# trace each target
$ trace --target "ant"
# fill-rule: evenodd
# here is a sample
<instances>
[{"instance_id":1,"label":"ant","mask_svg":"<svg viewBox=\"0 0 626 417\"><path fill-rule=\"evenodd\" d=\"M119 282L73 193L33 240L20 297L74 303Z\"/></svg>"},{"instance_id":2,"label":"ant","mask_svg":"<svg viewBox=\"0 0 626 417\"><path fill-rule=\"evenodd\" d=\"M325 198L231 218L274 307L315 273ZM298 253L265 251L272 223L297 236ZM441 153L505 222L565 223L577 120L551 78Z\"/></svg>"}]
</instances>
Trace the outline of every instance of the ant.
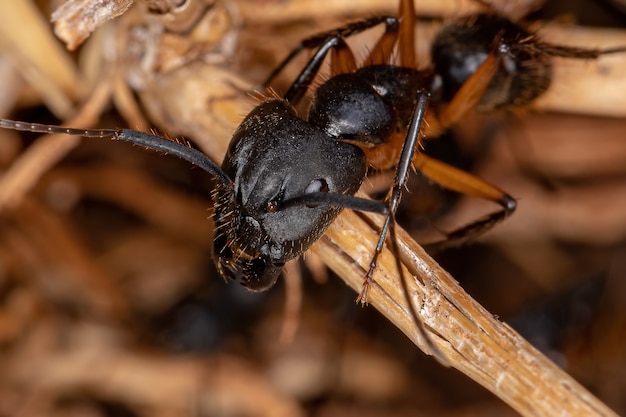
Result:
<instances>
[{"instance_id":1,"label":"ant","mask_svg":"<svg viewBox=\"0 0 626 417\"><path fill-rule=\"evenodd\" d=\"M218 271L223 277L239 281L250 291L264 291L275 284L286 262L301 255L321 236L343 208L380 213L387 217L360 300L365 303L377 255L381 250L404 186L427 108L430 86L419 71L387 64L397 37L400 18L380 17L348 25L335 34L324 34L319 48L284 97L266 100L249 113L234 134L224 161L221 167L197 150L155 135L124 129L82 129L0 120L0 127L44 133L59 133L126 141L177 156L208 172L216 179L213 193L215 230L214 259ZM403 142L410 121L409 128L390 203L355 197L371 162L366 155L367 148L373 149L386 142L393 133L397 138L394 147ZM386 33L371 54L368 65L357 71L356 61L343 38L381 24L386 23ZM335 76L318 89L307 119L300 117L294 109L303 97L329 51L332 51ZM400 36L399 44L406 50L413 50L413 36ZM412 1L402 1L403 14L414 16ZM333 99L338 93L344 98L340 101ZM413 30L414 18L409 28Z\"/></svg>"},{"instance_id":2,"label":"ant","mask_svg":"<svg viewBox=\"0 0 626 417\"><path fill-rule=\"evenodd\" d=\"M401 0L398 17L382 16L355 22L303 40L270 75L265 83L266 88L303 49L315 51L284 96L266 99L250 112L234 133L221 168L202 153L188 146L151 134L125 129L75 129L0 119L0 127L31 132L67 134L127 141L154 150L172 154L201 168L213 176L216 184L213 191L215 234L213 253L217 270L225 278L239 281L250 291L263 291L275 285L285 263L301 255L316 241L344 208L381 214L385 219L358 301L365 304L379 255L389 232L394 238L395 214L412 165L435 182L454 191L495 201L501 209L446 235L450 242L479 234L511 214L517 208L515 199L503 191L470 174L416 152L423 138L436 136L475 109L491 109L525 105L542 93L550 83L551 57L593 58L626 49L592 50L555 46L540 41L522 27L493 13L477 14L442 30L433 46L433 68L419 69L415 53L414 25L416 20L413 0ZM386 202L355 197L369 169L386 170L394 168L396 175ZM382 24L385 32L359 66L346 38ZM329 53L331 77L315 88L307 115L301 115L295 110L302 101ZM391 63L397 47L398 64Z\"/></svg>"}]
</instances>

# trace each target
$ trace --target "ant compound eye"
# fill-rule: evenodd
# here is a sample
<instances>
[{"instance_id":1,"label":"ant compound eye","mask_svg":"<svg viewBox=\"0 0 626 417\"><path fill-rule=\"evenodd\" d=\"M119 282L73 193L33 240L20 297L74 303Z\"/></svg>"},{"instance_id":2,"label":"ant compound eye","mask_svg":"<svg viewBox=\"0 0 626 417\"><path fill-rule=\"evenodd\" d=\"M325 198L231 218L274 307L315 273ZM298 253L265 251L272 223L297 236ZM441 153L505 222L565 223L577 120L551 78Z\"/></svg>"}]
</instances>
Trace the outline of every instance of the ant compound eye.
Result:
<instances>
[{"instance_id":1,"label":"ant compound eye","mask_svg":"<svg viewBox=\"0 0 626 417\"><path fill-rule=\"evenodd\" d=\"M321 193L319 192L325 193L329 192L329 186L327 181L323 178L319 178L312 181L308 185L305 190L304 194ZM307 208L313 208L319 206L316 204L307 204Z\"/></svg>"},{"instance_id":2,"label":"ant compound eye","mask_svg":"<svg viewBox=\"0 0 626 417\"><path fill-rule=\"evenodd\" d=\"M285 192L282 188L275 196L270 199L266 205L266 211L270 213L273 213L279 210L281 204L284 200L284 194Z\"/></svg>"},{"instance_id":3,"label":"ant compound eye","mask_svg":"<svg viewBox=\"0 0 626 417\"><path fill-rule=\"evenodd\" d=\"M278 202L275 200L271 200L273 201L268 202L266 209L268 213L273 213L277 211L279 206Z\"/></svg>"}]
</instances>

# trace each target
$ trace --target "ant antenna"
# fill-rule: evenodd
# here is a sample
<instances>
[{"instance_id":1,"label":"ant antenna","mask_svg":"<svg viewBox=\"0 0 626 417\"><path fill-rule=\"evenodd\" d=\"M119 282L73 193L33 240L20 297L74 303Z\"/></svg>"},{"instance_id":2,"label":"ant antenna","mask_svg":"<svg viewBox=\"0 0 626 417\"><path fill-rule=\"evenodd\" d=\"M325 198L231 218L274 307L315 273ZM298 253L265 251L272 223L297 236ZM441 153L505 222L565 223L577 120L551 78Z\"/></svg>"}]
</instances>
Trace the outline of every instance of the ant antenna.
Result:
<instances>
[{"instance_id":1,"label":"ant antenna","mask_svg":"<svg viewBox=\"0 0 626 417\"><path fill-rule=\"evenodd\" d=\"M3 119L0 119L0 127L20 131L39 133L60 134L64 134L82 136L88 138L109 138L113 140L119 140L128 142L154 150L170 154L187 161L211 174L215 179L223 184L226 189L233 190L232 181L221 169L221 168L203 153L195 149L177 142L172 141L159 136L133 130L125 129L84 129L66 128L61 126L22 122Z\"/></svg>"},{"instance_id":2,"label":"ant antenna","mask_svg":"<svg viewBox=\"0 0 626 417\"><path fill-rule=\"evenodd\" d=\"M571 46L557 45L545 42L541 42L536 45L541 49L541 51L553 57L557 57L579 59L596 59L603 55L613 54L626 52L626 47L616 47L601 49L593 49Z\"/></svg>"}]
</instances>

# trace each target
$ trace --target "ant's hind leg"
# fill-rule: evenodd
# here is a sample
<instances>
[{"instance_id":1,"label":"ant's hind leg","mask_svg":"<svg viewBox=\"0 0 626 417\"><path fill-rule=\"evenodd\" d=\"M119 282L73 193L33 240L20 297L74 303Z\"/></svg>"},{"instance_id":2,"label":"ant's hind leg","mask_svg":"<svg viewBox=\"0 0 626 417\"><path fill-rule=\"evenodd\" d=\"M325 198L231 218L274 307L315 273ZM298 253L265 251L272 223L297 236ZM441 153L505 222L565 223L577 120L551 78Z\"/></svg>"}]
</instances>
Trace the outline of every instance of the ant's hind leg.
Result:
<instances>
[{"instance_id":1,"label":"ant's hind leg","mask_svg":"<svg viewBox=\"0 0 626 417\"><path fill-rule=\"evenodd\" d=\"M428 250L438 250L459 245L476 238L513 213L516 208L516 200L501 190L478 177L437 160L431 158L423 154L416 154L413 160L414 167L430 179L445 188L466 195L485 199L499 204L502 208L475 221L446 234L446 240L427 245Z\"/></svg>"}]
</instances>

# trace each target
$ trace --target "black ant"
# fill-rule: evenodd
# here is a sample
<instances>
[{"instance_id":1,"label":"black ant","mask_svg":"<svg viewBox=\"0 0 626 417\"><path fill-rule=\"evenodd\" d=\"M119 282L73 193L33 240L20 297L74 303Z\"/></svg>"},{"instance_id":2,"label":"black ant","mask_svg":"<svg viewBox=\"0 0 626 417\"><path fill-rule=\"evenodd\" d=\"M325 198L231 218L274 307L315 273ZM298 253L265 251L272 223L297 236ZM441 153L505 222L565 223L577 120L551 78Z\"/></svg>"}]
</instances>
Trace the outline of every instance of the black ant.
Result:
<instances>
[{"instance_id":1,"label":"black ant","mask_svg":"<svg viewBox=\"0 0 626 417\"><path fill-rule=\"evenodd\" d=\"M616 50L588 50L555 46L540 42L523 28L497 15L480 14L442 31L433 48L434 68L418 69L414 43L415 14L413 0L401 0L398 17L382 16L360 21L305 39L269 76L266 86L304 49L315 49L309 61L283 97L265 100L249 113L235 132L221 168L198 150L154 135L126 129L83 130L5 120L0 120L0 126L11 129L47 133L61 133L127 141L155 150L173 154L210 173L217 183L213 192L215 229L214 258L219 273L225 278L237 280L252 291L263 291L273 286L286 262L299 256L316 241L344 208L378 213L386 216L358 301L366 303L377 260L389 231L393 232L395 214L411 165L445 188L498 202L502 209L446 235L452 240L479 233L511 214L516 208L516 201L504 192L472 175L416 152L421 138L435 136L477 107L490 108L524 105L545 90L550 81L550 56L593 58ZM393 186L386 202L374 201L354 196L370 168L383 170L396 168ZM360 66L346 43L346 38L382 24L385 32ZM329 52L331 56L331 77L315 89L307 116L298 115L295 108L301 102ZM390 63L396 46L399 65Z\"/></svg>"},{"instance_id":2,"label":"black ant","mask_svg":"<svg viewBox=\"0 0 626 417\"><path fill-rule=\"evenodd\" d=\"M387 64L398 34L399 18L381 17L351 24L333 34L324 34L319 40L319 48L285 96L264 101L245 118L235 133L221 168L199 151L155 135L124 129L84 130L37 124L0 120L0 127L46 133L61 133L126 141L175 155L207 171L215 178L216 184L213 192L215 229L214 258L219 273L226 278L237 280L252 291L263 291L274 285L285 263L306 251L324 232L344 207L388 215L366 285L370 284L376 256L381 250L402 190L419 137L429 97L430 82L419 71ZM374 149L387 141L391 135L402 136L401 142L406 142L404 155L400 160L392 198L389 204L355 197L371 162L366 155L367 148ZM343 38L381 24L386 23L386 33L372 52L367 65L357 71L355 60ZM303 97L329 50L333 52L333 67L336 75L318 89L307 120L298 116L294 108ZM400 36L402 49L413 50L413 36ZM404 13L414 16L412 2L403 0ZM361 301L367 300L367 286L364 286ZM410 121L409 133L405 134Z\"/></svg>"}]
</instances>

